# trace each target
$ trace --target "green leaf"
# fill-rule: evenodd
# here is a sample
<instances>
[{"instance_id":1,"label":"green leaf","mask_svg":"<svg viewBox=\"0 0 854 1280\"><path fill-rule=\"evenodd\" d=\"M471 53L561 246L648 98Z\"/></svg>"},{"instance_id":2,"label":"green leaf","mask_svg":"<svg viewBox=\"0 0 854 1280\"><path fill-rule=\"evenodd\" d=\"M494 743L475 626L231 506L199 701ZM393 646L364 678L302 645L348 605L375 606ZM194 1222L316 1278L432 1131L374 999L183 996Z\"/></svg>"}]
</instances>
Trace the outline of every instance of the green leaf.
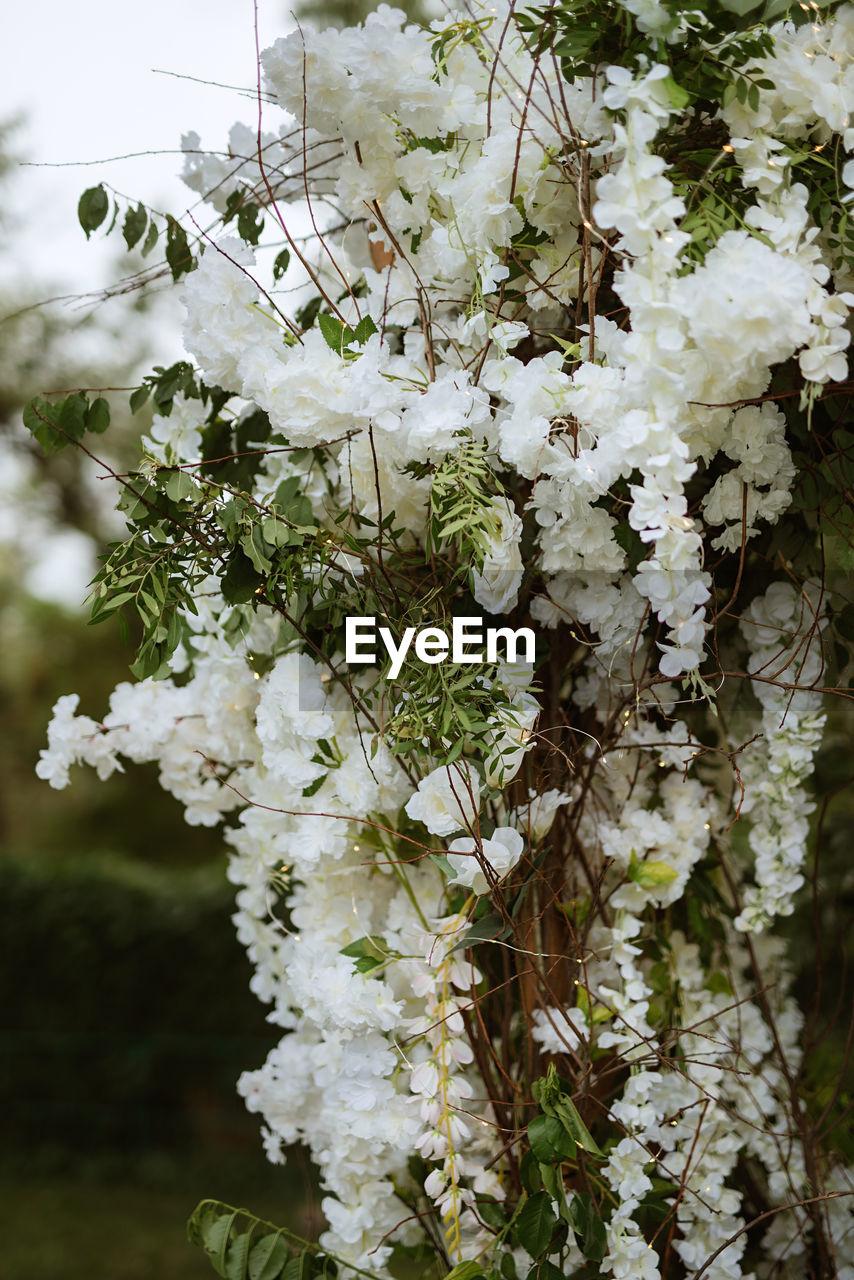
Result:
<instances>
[{"instance_id":1,"label":"green leaf","mask_svg":"<svg viewBox=\"0 0 854 1280\"><path fill-rule=\"evenodd\" d=\"M55 406L41 396L36 396L23 409L23 423L47 454L66 447L70 442L63 434L56 429L56 413Z\"/></svg>"},{"instance_id":2,"label":"green leaf","mask_svg":"<svg viewBox=\"0 0 854 1280\"><path fill-rule=\"evenodd\" d=\"M451 879L455 878L456 873L445 855L432 853L428 855L431 861L435 863L447 878Z\"/></svg>"},{"instance_id":3,"label":"green leaf","mask_svg":"<svg viewBox=\"0 0 854 1280\"><path fill-rule=\"evenodd\" d=\"M576 1142L557 1117L545 1115L537 1115L528 1126L528 1136L531 1148L538 1161L547 1165L556 1164L575 1156Z\"/></svg>"},{"instance_id":4,"label":"green leaf","mask_svg":"<svg viewBox=\"0 0 854 1280\"><path fill-rule=\"evenodd\" d=\"M226 1280L309 1280L310 1276L334 1275L336 1270L334 1261L320 1252L309 1252L315 1248L291 1232L256 1217L244 1209L236 1209L217 1201L205 1200L197 1206L187 1225L187 1235L191 1243L202 1248L215 1271ZM252 1237L258 1231L263 1232L250 1247ZM301 1248L298 1254L289 1253L295 1245Z\"/></svg>"},{"instance_id":5,"label":"green leaf","mask_svg":"<svg viewBox=\"0 0 854 1280\"><path fill-rule=\"evenodd\" d=\"M339 953L349 958L359 959L367 956L373 959L382 961L388 958L389 952L383 939L364 936L342 948Z\"/></svg>"},{"instance_id":6,"label":"green leaf","mask_svg":"<svg viewBox=\"0 0 854 1280\"><path fill-rule=\"evenodd\" d=\"M282 1274L282 1280L308 1280L311 1274L310 1260L308 1254L303 1251L288 1261Z\"/></svg>"},{"instance_id":7,"label":"green leaf","mask_svg":"<svg viewBox=\"0 0 854 1280\"><path fill-rule=\"evenodd\" d=\"M88 406L86 397L80 393L74 393L53 405L58 428L65 434L73 439L80 439L84 435L86 427L86 414Z\"/></svg>"},{"instance_id":8,"label":"green leaf","mask_svg":"<svg viewBox=\"0 0 854 1280\"><path fill-rule=\"evenodd\" d=\"M250 1252L248 1266L248 1280L278 1280L290 1256L287 1244L283 1236L279 1233L264 1236L255 1243Z\"/></svg>"},{"instance_id":9,"label":"green leaf","mask_svg":"<svg viewBox=\"0 0 854 1280\"><path fill-rule=\"evenodd\" d=\"M482 1195L477 1197L476 1204L476 1210L478 1215L493 1231L498 1232L503 1230L507 1222L507 1216L504 1205L490 1196Z\"/></svg>"},{"instance_id":10,"label":"green leaf","mask_svg":"<svg viewBox=\"0 0 854 1280\"><path fill-rule=\"evenodd\" d=\"M669 75L660 82L666 93L671 106L675 111L682 111L692 100L693 95L676 82L672 75Z\"/></svg>"},{"instance_id":11,"label":"green leaf","mask_svg":"<svg viewBox=\"0 0 854 1280\"><path fill-rule=\"evenodd\" d=\"M558 1220L553 1208L551 1198L546 1191L540 1191L528 1199L522 1208L514 1224L514 1231L517 1242L534 1258L538 1258L546 1249L551 1239Z\"/></svg>"},{"instance_id":12,"label":"green leaf","mask_svg":"<svg viewBox=\"0 0 854 1280\"><path fill-rule=\"evenodd\" d=\"M179 502L189 497L194 491L196 487L191 477L184 471L176 468L170 471L164 485L164 489L167 495L172 501Z\"/></svg>"},{"instance_id":13,"label":"green leaf","mask_svg":"<svg viewBox=\"0 0 854 1280\"><path fill-rule=\"evenodd\" d=\"M515 1265L515 1261L511 1253L504 1253L501 1259L500 1268L501 1274L505 1280L517 1280L517 1274Z\"/></svg>"},{"instance_id":14,"label":"green leaf","mask_svg":"<svg viewBox=\"0 0 854 1280\"><path fill-rule=\"evenodd\" d=\"M325 312L321 312L317 318L320 330L328 346L339 355L343 355L344 347L348 341L351 341L354 335L353 330L343 324L343 322Z\"/></svg>"},{"instance_id":15,"label":"green leaf","mask_svg":"<svg viewBox=\"0 0 854 1280\"><path fill-rule=\"evenodd\" d=\"M483 942L499 940L508 936L510 929L501 916L496 912L489 912L474 923L461 940L457 942L451 950L465 949Z\"/></svg>"},{"instance_id":16,"label":"green leaf","mask_svg":"<svg viewBox=\"0 0 854 1280\"><path fill-rule=\"evenodd\" d=\"M225 1269L224 1273L228 1280L246 1280L250 1240L250 1232L243 1232L231 1238L225 1258Z\"/></svg>"},{"instance_id":17,"label":"green leaf","mask_svg":"<svg viewBox=\"0 0 854 1280\"><path fill-rule=\"evenodd\" d=\"M296 322L303 331L311 328L320 311L324 300L319 296L315 296L295 312L295 318Z\"/></svg>"},{"instance_id":18,"label":"green leaf","mask_svg":"<svg viewBox=\"0 0 854 1280\"><path fill-rule=\"evenodd\" d=\"M159 234L158 228L153 219L150 222L147 234L141 250L143 257L147 257L156 244Z\"/></svg>"},{"instance_id":19,"label":"green leaf","mask_svg":"<svg viewBox=\"0 0 854 1280\"><path fill-rule=\"evenodd\" d=\"M282 521L273 516L264 519L261 524L262 533L266 542L276 547L288 546L294 538L293 531Z\"/></svg>"},{"instance_id":20,"label":"green leaf","mask_svg":"<svg viewBox=\"0 0 854 1280\"><path fill-rule=\"evenodd\" d=\"M273 278L276 282L285 274L288 268L290 260L290 252L288 248L284 248L275 258L272 270Z\"/></svg>"},{"instance_id":21,"label":"green leaf","mask_svg":"<svg viewBox=\"0 0 854 1280\"><path fill-rule=\"evenodd\" d=\"M237 216L237 225L238 233L243 240L255 246L258 242L264 223L264 216L258 205L252 202L245 202L240 206Z\"/></svg>"},{"instance_id":22,"label":"green leaf","mask_svg":"<svg viewBox=\"0 0 854 1280\"><path fill-rule=\"evenodd\" d=\"M594 1205L588 1192L575 1192L569 1203L569 1211L573 1228L579 1240L580 1248L588 1259L599 1262L604 1258L607 1245L605 1226Z\"/></svg>"},{"instance_id":23,"label":"green leaf","mask_svg":"<svg viewBox=\"0 0 854 1280\"><path fill-rule=\"evenodd\" d=\"M302 796L307 798L311 797L317 793L327 778L328 774L324 773L305 787L302 791Z\"/></svg>"},{"instance_id":24,"label":"green leaf","mask_svg":"<svg viewBox=\"0 0 854 1280\"><path fill-rule=\"evenodd\" d=\"M378 332L376 325L371 316L369 315L360 320L353 332L355 342L362 346L367 342L369 338Z\"/></svg>"},{"instance_id":25,"label":"green leaf","mask_svg":"<svg viewBox=\"0 0 854 1280\"><path fill-rule=\"evenodd\" d=\"M550 1109L562 1122L567 1131L577 1144L589 1153L600 1158L604 1158L604 1154L589 1132L575 1106L568 1095L562 1093Z\"/></svg>"},{"instance_id":26,"label":"green leaf","mask_svg":"<svg viewBox=\"0 0 854 1280\"><path fill-rule=\"evenodd\" d=\"M148 214L143 204L139 203L136 209L128 208L124 221L122 231L128 250L132 249L142 237L148 223Z\"/></svg>"},{"instance_id":27,"label":"green leaf","mask_svg":"<svg viewBox=\"0 0 854 1280\"><path fill-rule=\"evenodd\" d=\"M167 216L166 248L165 255L172 274L173 280L177 281L181 275L190 271L195 264L190 251L186 233L180 223L171 216Z\"/></svg>"},{"instance_id":28,"label":"green leaf","mask_svg":"<svg viewBox=\"0 0 854 1280\"><path fill-rule=\"evenodd\" d=\"M529 1196L535 1195L542 1187L542 1177L539 1164L531 1150L526 1150L520 1163L520 1178L523 1188Z\"/></svg>"},{"instance_id":29,"label":"green leaf","mask_svg":"<svg viewBox=\"0 0 854 1280\"><path fill-rule=\"evenodd\" d=\"M300 477L296 476L291 476L282 481L278 486L275 492L274 499L274 503L286 512L289 510L291 503L298 492L302 482Z\"/></svg>"},{"instance_id":30,"label":"green leaf","mask_svg":"<svg viewBox=\"0 0 854 1280\"><path fill-rule=\"evenodd\" d=\"M232 546L236 539L236 535L243 514L246 509L247 503L242 497L236 496L225 503L216 514L216 520L227 536Z\"/></svg>"},{"instance_id":31,"label":"green leaf","mask_svg":"<svg viewBox=\"0 0 854 1280\"><path fill-rule=\"evenodd\" d=\"M129 406L132 414L134 414L145 404L149 397L150 393L150 386L143 384L132 392L129 398Z\"/></svg>"},{"instance_id":32,"label":"green leaf","mask_svg":"<svg viewBox=\"0 0 854 1280\"><path fill-rule=\"evenodd\" d=\"M468 1260L456 1264L445 1276L444 1280L472 1280L476 1277L484 1275L484 1269L476 1260Z\"/></svg>"},{"instance_id":33,"label":"green leaf","mask_svg":"<svg viewBox=\"0 0 854 1280\"><path fill-rule=\"evenodd\" d=\"M106 431L110 423L110 410L108 402L102 397L98 397L88 407L85 417L85 424L86 430L101 434Z\"/></svg>"},{"instance_id":34,"label":"green leaf","mask_svg":"<svg viewBox=\"0 0 854 1280\"><path fill-rule=\"evenodd\" d=\"M719 971L715 971L710 974L706 980L705 985L708 990L714 994L722 994L728 996L734 995L732 986L725 974Z\"/></svg>"},{"instance_id":35,"label":"green leaf","mask_svg":"<svg viewBox=\"0 0 854 1280\"><path fill-rule=\"evenodd\" d=\"M313 516L313 511L310 499L303 495L299 495L292 503L288 512L288 517L291 523L305 529L312 528Z\"/></svg>"},{"instance_id":36,"label":"green leaf","mask_svg":"<svg viewBox=\"0 0 854 1280\"><path fill-rule=\"evenodd\" d=\"M527 1275L526 1280L565 1280L563 1271L558 1267L547 1259L541 1259L532 1266Z\"/></svg>"},{"instance_id":37,"label":"green leaf","mask_svg":"<svg viewBox=\"0 0 854 1280\"><path fill-rule=\"evenodd\" d=\"M101 183L96 187L87 189L81 196L78 203L78 220L85 233L88 241L92 232L100 226L106 219L109 207L109 199L106 191Z\"/></svg>"},{"instance_id":38,"label":"green leaf","mask_svg":"<svg viewBox=\"0 0 854 1280\"><path fill-rule=\"evenodd\" d=\"M251 562L240 549L236 549L229 561L227 568L221 579L220 588L225 601L230 604L243 604L252 599L263 580L256 571Z\"/></svg>"},{"instance_id":39,"label":"green leaf","mask_svg":"<svg viewBox=\"0 0 854 1280\"><path fill-rule=\"evenodd\" d=\"M268 574L272 569L272 563L269 557L267 545L259 526L254 524L249 533L240 539L240 545L253 564L259 574Z\"/></svg>"},{"instance_id":40,"label":"green leaf","mask_svg":"<svg viewBox=\"0 0 854 1280\"><path fill-rule=\"evenodd\" d=\"M235 1222L238 1215L236 1210L231 1212L213 1216L202 1221L201 1228L201 1243L215 1271L222 1277L227 1278L226 1265L226 1256L231 1229Z\"/></svg>"}]
</instances>

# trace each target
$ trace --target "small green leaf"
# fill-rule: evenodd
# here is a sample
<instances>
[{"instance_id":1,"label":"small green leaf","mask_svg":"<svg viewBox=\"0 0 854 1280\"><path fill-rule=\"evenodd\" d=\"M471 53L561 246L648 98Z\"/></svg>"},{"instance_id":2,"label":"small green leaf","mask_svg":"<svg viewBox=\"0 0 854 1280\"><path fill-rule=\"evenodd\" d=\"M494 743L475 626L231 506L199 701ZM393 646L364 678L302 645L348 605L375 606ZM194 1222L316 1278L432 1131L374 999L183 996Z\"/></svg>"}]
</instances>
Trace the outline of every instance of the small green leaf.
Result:
<instances>
[{"instance_id":1,"label":"small green leaf","mask_svg":"<svg viewBox=\"0 0 854 1280\"><path fill-rule=\"evenodd\" d=\"M295 318L296 322L302 330L306 330L312 327L319 313L323 303L323 299L319 296L315 296L295 312Z\"/></svg>"},{"instance_id":2,"label":"small green leaf","mask_svg":"<svg viewBox=\"0 0 854 1280\"><path fill-rule=\"evenodd\" d=\"M363 936L341 949L339 953L349 958L357 959L367 956L377 960L387 959L389 952L383 939Z\"/></svg>"},{"instance_id":3,"label":"small green leaf","mask_svg":"<svg viewBox=\"0 0 854 1280\"><path fill-rule=\"evenodd\" d=\"M321 775L302 790L302 797L309 798L317 794L329 774L325 773Z\"/></svg>"},{"instance_id":4,"label":"small green leaf","mask_svg":"<svg viewBox=\"0 0 854 1280\"><path fill-rule=\"evenodd\" d=\"M101 434L106 431L110 423L110 410L108 402L102 397L98 397L89 406L86 412L85 421L86 430Z\"/></svg>"},{"instance_id":5,"label":"small green leaf","mask_svg":"<svg viewBox=\"0 0 854 1280\"><path fill-rule=\"evenodd\" d=\"M134 414L145 404L149 397L150 393L150 386L143 384L132 392L129 398L129 404L132 415Z\"/></svg>"},{"instance_id":6,"label":"small green leaf","mask_svg":"<svg viewBox=\"0 0 854 1280\"><path fill-rule=\"evenodd\" d=\"M233 554L221 579L220 587L224 598L228 604L242 604L252 599L262 582L262 577L256 572L250 560L238 548Z\"/></svg>"},{"instance_id":7,"label":"small green leaf","mask_svg":"<svg viewBox=\"0 0 854 1280\"><path fill-rule=\"evenodd\" d=\"M282 1274L282 1280L308 1280L311 1274L310 1257L305 1250L288 1261Z\"/></svg>"},{"instance_id":8,"label":"small green leaf","mask_svg":"<svg viewBox=\"0 0 854 1280\"><path fill-rule=\"evenodd\" d=\"M353 330L343 324L343 322L325 312L321 312L317 318L320 330L328 346L339 355L343 355L344 348L347 342L353 339Z\"/></svg>"},{"instance_id":9,"label":"small green leaf","mask_svg":"<svg viewBox=\"0 0 854 1280\"><path fill-rule=\"evenodd\" d=\"M289 1251L284 1237L280 1234L270 1234L259 1239L251 1249L248 1264L248 1280L278 1280L289 1257Z\"/></svg>"},{"instance_id":10,"label":"small green leaf","mask_svg":"<svg viewBox=\"0 0 854 1280\"><path fill-rule=\"evenodd\" d=\"M271 515L262 521L261 528L265 541L276 547L288 546L292 538L292 530L282 521Z\"/></svg>"},{"instance_id":11,"label":"small green leaf","mask_svg":"<svg viewBox=\"0 0 854 1280\"><path fill-rule=\"evenodd\" d=\"M240 539L240 545L253 564L258 574L268 574L272 569L272 563L268 554L268 547L259 526L253 525L249 533Z\"/></svg>"},{"instance_id":12,"label":"small green leaf","mask_svg":"<svg viewBox=\"0 0 854 1280\"><path fill-rule=\"evenodd\" d=\"M531 1150L526 1150L520 1163L520 1178L523 1188L529 1196L535 1195L542 1187L542 1178L539 1164Z\"/></svg>"},{"instance_id":13,"label":"small green leaf","mask_svg":"<svg viewBox=\"0 0 854 1280\"><path fill-rule=\"evenodd\" d=\"M550 1241L558 1221L548 1192L540 1191L528 1199L522 1208L514 1225L514 1232L517 1241L535 1260L544 1252Z\"/></svg>"},{"instance_id":14,"label":"small green leaf","mask_svg":"<svg viewBox=\"0 0 854 1280\"><path fill-rule=\"evenodd\" d=\"M454 879L456 874L453 867L450 863L445 855L432 853L429 856L430 860L435 863L447 878Z\"/></svg>"},{"instance_id":15,"label":"small green leaf","mask_svg":"<svg viewBox=\"0 0 854 1280\"><path fill-rule=\"evenodd\" d=\"M734 995L732 986L725 974L719 971L715 971L710 974L706 980L705 985L710 992L730 996Z\"/></svg>"},{"instance_id":16,"label":"small green leaf","mask_svg":"<svg viewBox=\"0 0 854 1280\"><path fill-rule=\"evenodd\" d=\"M274 280L277 281L285 274L288 268L290 260L290 252L288 248L284 248L276 257L274 261L272 271Z\"/></svg>"},{"instance_id":17,"label":"small green leaf","mask_svg":"<svg viewBox=\"0 0 854 1280\"><path fill-rule=\"evenodd\" d=\"M54 405L57 425L61 432L73 439L81 439L86 429L86 415L88 404L85 396L80 393L73 393Z\"/></svg>"},{"instance_id":18,"label":"small green leaf","mask_svg":"<svg viewBox=\"0 0 854 1280\"><path fill-rule=\"evenodd\" d=\"M483 942L499 940L508 936L510 930L501 916L496 912L489 912L474 923L461 940L457 942L451 950L465 949Z\"/></svg>"},{"instance_id":19,"label":"small green leaf","mask_svg":"<svg viewBox=\"0 0 854 1280\"><path fill-rule=\"evenodd\" d=\"M195 491L195 485L189 474L177 468L170 471L164 485L164 489L167 495L172 501L179 502L189 497Z\"/></svg>"},{"instance_id":20,"label":"small green leaf","mask_svg":"<svg viewBox=\"0 0 854 1280\"><path fill-rule=\"evenodd\" d=\"M529 1271L526 1280L565 1280L563 1271L556 1265L545 1258L543 1258L533 1265Z\"/></svg>"},{"instance_id":21,"label":"small green leaf","mask_svg":"<svg viewBox=\"0 0 854 1280\"><path fill-rule=\"evenodd\" d=\"M48 454L66 447L70 442L56 427L56 407L42 396L37 396L24 407L23 420L25 426Z\"/></svg>"},{"instance_id":22,"label":"small green leaf","mask_svg":"<svg viewBox=\"0 0 854 1280\"><path fill-rule=\"evenodd\" d=\"M124 221L122 231L128 250L132 249L143 236L148 222L148 214L143 204L139 203L136 209L128 208Z\"/></svg>"},{"instance_id":23,"label":"small green leaf","mask_svg":"<svg viewBox=\"0 0 854 1280\"><path fill-rule=\"evenodd\" d=\"M559 1118L568 1132L577 1144L590 1154L600 1158L605 1158L603 1153L585 1125L576 1107L567 1094L562 1093L550 1109L551 1113Z\"/></svg>"},{"instance_id":24,"label":"small green leaf","mask_svg":"<svg viewBox=\"0 0 854 1280\"><path fill-rule=\"evenodd\" d=\"M100 226L106 218L109 208L109 200L104 185L100 184L95 187L87 189L81 196L78 203L78 220L85 233L88 241L92 232Z\"/></svg>"},{"instance_id":25,"label":"small green leaf","mask_svg":"<svg viewBox=\"0 0 854 1280\"><path fill-rule=\"evenodd\" d=\"M173 280L177 281L181 275L190 271L195 264L190 251L186 233L180 223L171 216L167 216L166 250L165 255L172 274Z\"/></svg>"},{"instance_id":26,"label":"small green leaf","mask_svg":"<svg viewBox=\"0 0 854 1280\"><path fill-rule=\"evenodd\" d=\"M478 1215L493 1231L498 1232L503 1230L507 1222L507 1215L503 1204L489 1196L481 1195L476 1199L476 1211Z\"/></svg>"},{"instance_id":27,"label":"small green leaf","mask_svg":"<svg viewBox=\"0 0 854 1280\"><path fill-rule=\"evenodd\" d=\"M592 1261L599 1262L604 1258L607 1245L605 1226L594 1205L588 1192L575 1192L569 1203L569 1211L573 1228L579 1241L582 1252Z\"/></svg>"},{"instance_id":28,"label":"small green leaf","mask_svg":"<svg viewBox=\"0 0 854 1280\"><path fill-rule=\"evenodd\" d=\"M537 1115L528 1126L528 1136L531 1148L538 1161L547 1165L556 1164L575 1156L576 1142L558 1118L546 1115Z\"/></svg>"},{"instance_id":29,"label":"small green leaf","mask_svg":"<svg viewBox=\"0 0 854 1280\"><path fill-rule=\"evenodd\" d=\"M671 106L675 111L682 111L692 101L692 94L676 82L672 75L663 79L660 83L666 93Z\"/></svg>"},{"instance_id":30,"label":"small green leaf","mask_svg":"<svg viewBox=\"0 0 854 1280\"><path fill-rule=\"evenodd\" d=\"M456 1264L447 1274L443 1280L472 1280L476 1277L484 1275L484 1269L476 1260L468 1260Z\"/></svg>"},{"instance_id":31,"label":"small green leaf","mask_svg":"<svg viewBox=\"0 0 854 1280\"><path fill-rule=\"evenodd\" d=\"M156 224L153 219L150 222L147 234L141 250L143 257L147 257L158 241L159 232Z\"/></svg>"},{"instance_id":32,"label":"small green leaf","mask_svg":"<svg viewBox=\"0 0 854 1280\"><path fill-rule=\"evenodd\" d=\"M237 215L237 225L238 233L243 240L255 246L258 242L264 223L264 216L258 205L252 202L246 202L240 205Z\"/></svg>"},{"instance_id":33,"label":"small green leaf","mask_svg":"<svg viewBox=\"0 0 854 1280\"><path fill-rule=\"evenodd\" d=\"M367 315L356 326L354 332L354 340L360 345L364 345L368 340L372 336L378 332L376 325L371 316Z\"/></svg>"},{"instance_id":34,"label":"small green leaf","mask_svg":"<svg viewBox=\"0 0 854 1280\"><path fill-rule=\"evenodd\" d=\"M225 1275L228 1280L246 1280L250 1239L250 1232L244 1232L232 1237L228 1247L225 1259Z\"/></svg>"}]
</instances>

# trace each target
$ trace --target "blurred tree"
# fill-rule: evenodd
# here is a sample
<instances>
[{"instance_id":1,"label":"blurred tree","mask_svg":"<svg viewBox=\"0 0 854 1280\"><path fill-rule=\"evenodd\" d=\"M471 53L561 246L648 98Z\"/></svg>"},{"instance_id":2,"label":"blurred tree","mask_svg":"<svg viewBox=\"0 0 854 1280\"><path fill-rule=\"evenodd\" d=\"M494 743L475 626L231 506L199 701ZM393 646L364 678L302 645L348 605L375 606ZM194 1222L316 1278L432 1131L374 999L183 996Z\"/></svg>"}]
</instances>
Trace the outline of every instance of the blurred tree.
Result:
<instances>
[{"instance_id":1,"label":"blurred tree","mask_svg":"<svg viewBox=\"0 0 854 1280\"><path fill-rule=\"evenodd\" d=\"M189 863L222 857L221 842L203 829L188 831L180 822L179 807L158 788L153 770L131 782L121 774L103 786L81 777L81 787L54 793L35 777L34 769L53 702L70 689L80 689L84 706L95 716L103 713L114 683L126 678L131 649L122 644L116 622L89 629L83 609L88 580L97 568L97 554L117 530L114 482L98 479L103 470L76 448L47 456L21 425L22 406L37 392L94 385L133 387L149 357L148 295L141 289L116 297L109 306L69 311L40 303L45 291L32 284L6 290L0 301L0 640L4 657L0 670L0 853L37 858L45 854L70 859L96 852L122 850L144 860ZM120 469L149 419L130 415L125 394L110 396L118 443L110 446L110 463ZM0 125L0 192L12 178L15 122ZM6 233L7 254L14 243L14 228L0 200L0 223ZM136 263L122 254L122 273Z\"/></svg>"}]
</instances>

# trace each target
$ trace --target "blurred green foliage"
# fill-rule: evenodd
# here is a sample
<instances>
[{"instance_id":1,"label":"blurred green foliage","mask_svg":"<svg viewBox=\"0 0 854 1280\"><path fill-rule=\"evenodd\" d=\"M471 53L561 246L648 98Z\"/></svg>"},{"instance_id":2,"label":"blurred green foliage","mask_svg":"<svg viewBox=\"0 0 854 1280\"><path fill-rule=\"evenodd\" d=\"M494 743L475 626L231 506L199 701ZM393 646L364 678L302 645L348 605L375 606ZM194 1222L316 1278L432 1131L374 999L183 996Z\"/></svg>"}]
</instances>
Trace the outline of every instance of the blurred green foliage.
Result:
<instances>
[{"instance_id":1,"label":"blurred green foliage","mask_svg":"<svg viewBox=\"0 0 854 1280\"><path fill-rule=\"evenodd\" d=\"M97 627L87 627L85 614L76 615L26 595L14 581L11 567L0 579L0 807L0 855L74 861L83 856L116 851L166 866L198 865L216 858L220 872L224 864L221 838L207 829L186 827L180 806L158 786L156 767L135 767L102 783L91 770L75 769L68 789L54 792L33 773L40 749L46 745L46 730L53 704L59 696L73 691L80 694L80 710L97 719L107 711L109 694L118 682L128 679L132 648L121 643L116 620Z\"/></svg>"}]
</instances>

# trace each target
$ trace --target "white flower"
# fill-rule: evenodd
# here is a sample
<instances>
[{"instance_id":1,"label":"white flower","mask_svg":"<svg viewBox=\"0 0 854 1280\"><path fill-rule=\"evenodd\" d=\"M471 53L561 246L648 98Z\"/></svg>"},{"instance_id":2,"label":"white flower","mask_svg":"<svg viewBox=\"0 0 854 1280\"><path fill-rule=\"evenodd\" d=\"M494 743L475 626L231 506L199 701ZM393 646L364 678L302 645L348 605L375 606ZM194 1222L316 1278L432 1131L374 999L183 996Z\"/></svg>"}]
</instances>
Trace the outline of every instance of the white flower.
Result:
<instances>
[{"instance_id":1,"label":"white flower","mask_svg":"<svg viewBox=\"0 0 854 1280\"><path fill-rule=\"evenodd\" d=\"M436 768L418 783L418 789L405 806L408 816L423 823L433 835L447 836L463 827L470 828L474 825L480 805L480 784L478 776L463 762Z\"/></svg>"},{"instance_id":2,"label":"white flower","mask_svg":"<svg viewBox=\"0 0 854 1280\"><path fill-rule=\"evenodd\" d=\"M496 829L491 838L484 839L479 843L471 839L458 839L449 846L447 858L455 873L453 879L449 877L449 882L472 888L475 894L487 893L491 885L487 877L487 867L495 881L500 881L516 866L523 853L524 841L518 831L510 827L501 827Z\"/></svg>"},{"instance_id":3,"label":"white flower","mask_svg":"<svg viewBox=\"0 0 854 1280\"><path fill-rule=\"evenodd\" d=\"M522 523L506 499L498 498L493 501L493 507L500 524L499 531L489 540L481 571L472 571L472 592L478 604L492 614L500 614L510 611L515 607L523 574L523 569L520 542Z\"/></svg>"}]
</instances>

